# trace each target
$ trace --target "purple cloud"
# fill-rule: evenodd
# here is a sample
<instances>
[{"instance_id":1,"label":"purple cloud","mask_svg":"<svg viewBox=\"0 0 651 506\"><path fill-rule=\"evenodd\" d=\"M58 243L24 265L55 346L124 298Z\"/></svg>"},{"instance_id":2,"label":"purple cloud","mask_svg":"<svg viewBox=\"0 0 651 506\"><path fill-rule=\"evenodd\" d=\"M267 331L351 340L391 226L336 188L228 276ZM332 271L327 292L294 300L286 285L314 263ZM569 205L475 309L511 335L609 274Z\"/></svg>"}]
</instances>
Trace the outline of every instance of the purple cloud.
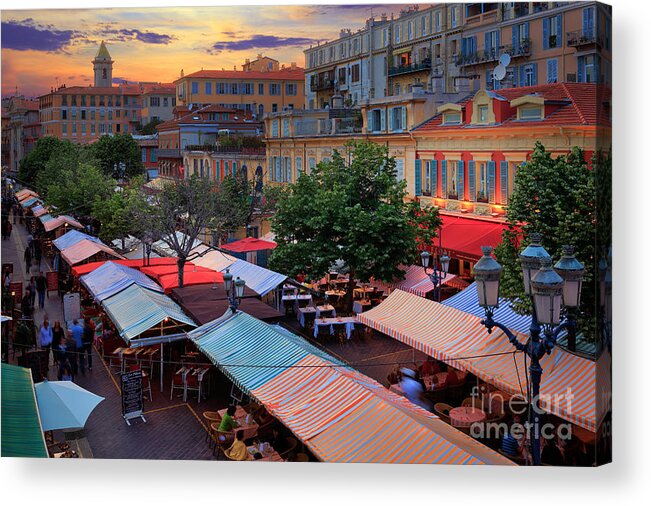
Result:
<instances>
[{"instance_id":1,"label":"purple cloud","mask_svg":"<svg viewBox=\"0 0 651 506\"><path fill-rule=\"evenodd\" d=\"M3 48L23 51L27 50L31 50L51 52L59 52L69 45L73 39L79 37L79 33L72 30L60 30L54 29L51 25L45 26L34 23L33 19L28 18L21 21L12 20L2 22L1 27L2 31L1 40Z\"/></svg>"},{"instance_id":2,"label":"purple cloud","mask_svg":"<svg viewBox=\"0 0 651 506\"><path fill-rule=\"evenodd\" d=\"M162 44L167 45L177 38L171 35L170 35L138 30L139 29L127 29L109 28L106 24L105 27L98 33L103 36L110 36L114 40L124 42L124 41L135 40L148 44Z\"/></svg>"},{"instance_id":3,"label":"purple cloud","mask_svg":"<svg viewBox=\"0 0 651 506\"><path fill-rule=\"evenodd\" d=\"M302 37L280 37L272 35L255 35L247 39L241 39L233 41L223 41L214 43L207 51L212 54L217 54L223 51L233 51L255 49L264 49L282 47L299 46L303 46L316 43L317 39Z\"/></svg>"}]
</instances>

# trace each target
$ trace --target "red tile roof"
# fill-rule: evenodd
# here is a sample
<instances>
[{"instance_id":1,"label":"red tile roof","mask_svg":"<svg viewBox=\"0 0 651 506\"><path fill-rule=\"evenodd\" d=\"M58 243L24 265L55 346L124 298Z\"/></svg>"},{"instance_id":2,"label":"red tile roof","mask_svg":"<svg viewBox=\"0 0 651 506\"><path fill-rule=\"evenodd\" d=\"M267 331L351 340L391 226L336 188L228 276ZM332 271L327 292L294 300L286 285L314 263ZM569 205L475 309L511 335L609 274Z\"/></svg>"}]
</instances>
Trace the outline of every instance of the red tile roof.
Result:
<instances>
[{"instance_id":1,"label":"red tile roof","mask_svg":"<svg viewBox=\"0 0 651 506\"><path fill-rule=\"evenodd\" d=\"M304 81L304 68L297 67L293 69L289 68L273 71L264 72L256 71L215 70L201 70L184 76L178 80L192 77L193 78L228 79L286 80L291 80Z\"/></svg>"},{"instance_id":2,"label":"red tile roof","mask_svg":"<svg viewBox=\"0 0 651 506\"><path fill-rule=\"evenodd\" d=\"M55 91L54 94L64 94L69 95L73 94L94 95L138 95L141 93L138 89L126 88L122 86L115 87L71 86L65 88L61 88ZM50 95L47 94L43 96Z\"/></svg>"},{"instance_id":3,"label":"red tile roof","mask_svg":"<svg viewBox=\"0 0 651 506\"><path fill-rule=\"evenodd\" d=\"M547 115L540 121L524 121L518 120L516 111L501 123L496 125L474 125L470 124L452 125L442 125L443 114L438 114L415 129L415 133L440 130L478 129L504 126L529 128L539 126L601 125L610 126L609 111L611 96L611 88L606 86L588 83L556 83L533 86L503 89L490 92L493 96L509 101L529 95L536 95L544 98L545 103L557 104L558 108ZM457 103L465 109L469 105L473 97L468 97Z\"/></svg>"},{"instance_id":4,"label":"red tile roof","mask_svg":"<svg viewBox=\"0 0 651 506\"><path fill-rule=\"evenodd\" d=\"M217 105L209 105L200 109L194 110L190 113L184 115L179 118L166 121L156 126L157 130L169 130L180 124L207 124L211 125L218 124L223 124L229 128L238 129L249 127L252 128L262 128L262 122L251 121L251 117L232 109L225 108ZM226 112L238 115L226 120L213 120L205 117L206 113L212 112Z\"/></svg>"}]
</instances>

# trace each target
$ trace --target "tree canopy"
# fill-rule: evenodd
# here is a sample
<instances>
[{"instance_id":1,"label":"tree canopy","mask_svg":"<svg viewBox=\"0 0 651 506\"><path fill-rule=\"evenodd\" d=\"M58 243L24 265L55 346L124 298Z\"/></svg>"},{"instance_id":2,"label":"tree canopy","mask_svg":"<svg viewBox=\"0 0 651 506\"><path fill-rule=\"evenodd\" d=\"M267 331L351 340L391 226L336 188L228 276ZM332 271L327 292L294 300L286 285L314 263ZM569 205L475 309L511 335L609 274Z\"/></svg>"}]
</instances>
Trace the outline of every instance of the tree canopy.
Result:
<instances>
[{"instance_id":1,"label":"tree canopy","mask_svg":"<svg viewBox=\"0 0 651 506\"><path fill-rule=\"evenodd\" d=\"M584 288L582 292L582 303L579 329L587 335L594 335L591 327L595 314L595 244L596 200L595 171L589 168L583 151L576 147L566 156L553 157L540 143L536 143L534 150L529 160L518 168L514 181L515 189L510 197L506 215L510 227L503 233L503 241L495 250L496 257L504 267L500 287L501 296L511 299L514 309L523 314L531 314L530 300L525 296L521 269L518 254L529 242L528 234L535 231L542 234L542 244L556 262L562 255L562 246L566 244L575 246L575 255L585 266Z\"/></svg>"},{"instance_id":2,"label":"tree canopy","mask_svg":"<svg viewBox=\"0 0 651 506\"><path fill-rule=\"evenodd\" d=\"M37 141L33 150L31 151L21 160L19 170L19 177L24 183L33 184L37 183L38 176L45 170L48 163L51 159L57 159L60 161L72 158L78 159L78 153L77 148L73 143L68 140L61 140L52 136L46 136Z\"/></svg>"},{"instance_id":3,"label":"tree canopy","mask_svg":"<svg viewBox=\"0 0 651 506\"><path fill-rule=\"evenodd\" d=\"M350 274L351 281L348 288L348 302L351 306L355 278L366 283L372 278L388 281L404 275L398 266L412 264L418 260L417 250L418 240L428 243L435 237L441 219L434 208L422 208L416 203L406 203L406 181L397 181L394 158L388 157L388 148L369 142L352 142L345 147L348 151L346 159L335 149L331 161L320 162L309 174L301 174L297 182L278 192L275 215L271 221L278 245L270 258L270 267L292 276L302 273L313 279L320 279L337 261L343 261Z\"/></svg>"},{"instance_id":4,"label":"tree canopy","mask_svg":"<svg viewBox=\"0 0 651 506\"><path fill-rule=\"evenodd\" d=\"M95 142L91 146L90 150L93 157L97 160L97 164L106 175L118 180L125 179L144 174L144 167L142 161L141 149L130 134L103 135Z\"/></svg>"}]
</instances>

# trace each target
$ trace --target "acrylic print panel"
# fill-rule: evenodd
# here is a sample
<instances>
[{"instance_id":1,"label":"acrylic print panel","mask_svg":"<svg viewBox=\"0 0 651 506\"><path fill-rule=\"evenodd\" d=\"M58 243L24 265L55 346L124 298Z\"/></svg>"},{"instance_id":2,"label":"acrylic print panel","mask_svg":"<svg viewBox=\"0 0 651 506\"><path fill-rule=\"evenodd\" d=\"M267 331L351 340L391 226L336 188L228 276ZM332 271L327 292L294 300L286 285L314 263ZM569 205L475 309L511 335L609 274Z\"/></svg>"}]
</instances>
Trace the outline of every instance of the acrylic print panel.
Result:
<instances>
[{"instance_id":1,"label":"acrylic print panel","mask_svg":"<svg viewBox=\"0 0 651 506\"><path fill-rule=\"evenodd\" d=\"M2 281L8 292L19 283L30 291L3 297L3 331L15 336L4 354L2 455L77 458L481 465L600 465L610 461L612 314L611 194L611 7L597 2L399 4L308 5L6 11L2 14L2 130L3 264L13 265ZM69 411L90 413L85 422L50 430L41 423L53 406L31 386L45 380L73 381L78 387L66 399ZM56 271L61 295L80 299L80 319L67 322L56 297L45 297L48 275ZM164 262L173 292L142 285L142 276ZM96 247L89 258L77 261L72 241L54 239L70 234ZM563 288L582 279L580 304L563 303ZM192 308L197 301L218 310L213 321L196 321ZM76 274L101 269L103 296ZM535 318L531 297L543 297L554 318ZM83 231L47 225L62 214L69 215ZM127 376L140 380L126 399L119 384ZM122 418L122 402L135 405L138 416ZM192 285L193 301L177 295ZM104 399L89 407L88 391ZM523 285L523 264L532 279ZM99 268L109 260L121 269ZM480 297L490 285L493 298Z\"/></svg>"}]
</instances>

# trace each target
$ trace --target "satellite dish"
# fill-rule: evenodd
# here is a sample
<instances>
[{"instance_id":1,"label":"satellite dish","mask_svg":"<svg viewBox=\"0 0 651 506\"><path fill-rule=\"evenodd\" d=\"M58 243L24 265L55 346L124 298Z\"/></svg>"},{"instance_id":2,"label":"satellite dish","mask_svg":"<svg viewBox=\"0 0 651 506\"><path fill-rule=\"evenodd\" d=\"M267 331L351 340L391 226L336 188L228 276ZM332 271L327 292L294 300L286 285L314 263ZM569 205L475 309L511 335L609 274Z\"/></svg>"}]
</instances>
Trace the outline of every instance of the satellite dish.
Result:
<instances>
[{"instance_id":1,"label":"satellite dish","mask_svg":"<svg viewBox=\"0 0 651 506\"><path fill-rule=\"evenodd\" d=\"M502 64L498 64L500 65L496 66L493 72L493 76L496 80L501 81L506 75L506 69Z\"/></svg>"},{"instance_id":2,"label":"satellite dish","mask_svg":"<svg viewBox=\"0 0 651 506\"><path fill-rule=\"evenodd\" d=\"M506 67L510 64L511 60L511 58L509 54L505 53L503 54L501 54L499 58L499 64L504 67Z\"/></svg>"}]
</instances>

